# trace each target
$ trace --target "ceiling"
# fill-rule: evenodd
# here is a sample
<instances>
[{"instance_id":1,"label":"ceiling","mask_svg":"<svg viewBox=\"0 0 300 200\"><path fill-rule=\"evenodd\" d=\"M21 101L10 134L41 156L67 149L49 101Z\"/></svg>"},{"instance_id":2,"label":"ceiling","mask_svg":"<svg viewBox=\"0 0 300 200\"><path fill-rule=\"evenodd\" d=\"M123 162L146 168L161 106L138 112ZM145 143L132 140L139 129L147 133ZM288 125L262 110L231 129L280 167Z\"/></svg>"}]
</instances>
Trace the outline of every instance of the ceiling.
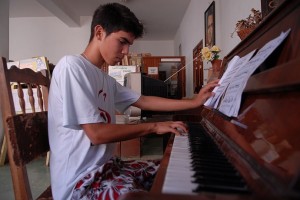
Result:
<instances>
[{"instance_id":1,"label":"ceiling","mask_svg":"<svg viewBox=\"0 0 300 200\"><path fill-rule=\"evenodd\" d=\"M45 17L54 16L56 17L70 27L80 27L80 16L91 16L96 8L101 4L104 4L110 2L118 2L130 8L142 22L144 24L146 33L142 39L145 40L173 40L190 1L191 0L114 0L116 1L110 0L10 0L9 13L10 18L27 17Z\"/></svg>"}]
</instances>

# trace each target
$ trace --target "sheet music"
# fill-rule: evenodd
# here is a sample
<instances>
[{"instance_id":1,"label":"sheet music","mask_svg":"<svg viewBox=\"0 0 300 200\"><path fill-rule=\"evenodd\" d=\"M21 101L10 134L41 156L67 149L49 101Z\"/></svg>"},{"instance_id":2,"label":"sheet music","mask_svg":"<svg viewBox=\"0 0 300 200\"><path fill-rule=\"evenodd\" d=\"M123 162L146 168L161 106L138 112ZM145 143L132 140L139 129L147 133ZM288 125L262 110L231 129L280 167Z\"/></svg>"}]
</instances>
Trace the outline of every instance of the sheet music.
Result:
<instances>
[{"instance_id":1,"label":"sheet music","mask_svg":"<svg viewBox=\"0 0 300 200\"><path fill-rule=\"evenodd\" d=\"M250 60L253 55L255 51L255 50L245 56L241 58L238 56L234 56L234 57L228 64L228 66L225 72L221 78L219 82L220 86L216 87L213 91L215 94L215 95L207 100L204 105L212 107L217 108L219 100L221 98L233 77L233 76L244 64Z\"/></svg>"},{"instance_id":2,"label":"sheet music","mask_svg":"<svg viewBox=\"0 0 300 200\"><path fill-rule=\"evenodd\" d=\"M241 58L238 56L234 56L234 57L228 64L228 66L225 72L221 78L219 82L220 86L215 87L213 90L213 91L215 94L215 95L209 98L204 104L206 106L213 107L216 101L224 90L223 89L225 86L227 78L228 80L228 75L227 75L232 69L232 68L237 61L237 60Z\"/></svg>"},{"instance_id":3,"label":"sheet music","mask_svg":"<svg viewBox=\"0 0 300 200\"><path fill-rule=\"evenodd\" d=\"M246 85L248 80L251 75L267 58L282 42L286 38L290 31L290 29L287 31L282 33L276 38L272 40L267 43L257 52L255 56L248 61L245 57L246 62L236 63L237 71L233 73L233 75L227 80L228 84L223 89L224 94L221 99L219 96L220 103L219 108L218 106L219 111L228 116L232 116L237 117L240 106L242 93ZM251 55L248 54L246 57ZM215 106L217 105L219 104L215 104Z\"/></svg>"}]
</instances>

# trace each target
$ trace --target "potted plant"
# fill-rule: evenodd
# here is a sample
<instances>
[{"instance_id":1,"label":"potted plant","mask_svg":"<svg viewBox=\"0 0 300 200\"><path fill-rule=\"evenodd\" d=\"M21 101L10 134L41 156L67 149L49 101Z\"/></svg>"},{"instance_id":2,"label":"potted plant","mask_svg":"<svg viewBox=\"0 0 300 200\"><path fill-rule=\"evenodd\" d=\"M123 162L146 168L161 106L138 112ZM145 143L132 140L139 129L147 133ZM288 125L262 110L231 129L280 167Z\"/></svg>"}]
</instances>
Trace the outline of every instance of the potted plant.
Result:
<instances>
[{"instance_id":1,"label":"potted plant","mask_svg":"<svg viewBox=\"0 0 300 200\"><path fill-rule=\"evenodd\" d=\"M260 11L253 8L251 10L251 14L245 19L239 20L236 24L236 26L234 31L231 35L232 38L235 31L237 34L240 38L242 40L250 34L258 25L262 20L262 14Z\"/></svg>"}]
</instances>

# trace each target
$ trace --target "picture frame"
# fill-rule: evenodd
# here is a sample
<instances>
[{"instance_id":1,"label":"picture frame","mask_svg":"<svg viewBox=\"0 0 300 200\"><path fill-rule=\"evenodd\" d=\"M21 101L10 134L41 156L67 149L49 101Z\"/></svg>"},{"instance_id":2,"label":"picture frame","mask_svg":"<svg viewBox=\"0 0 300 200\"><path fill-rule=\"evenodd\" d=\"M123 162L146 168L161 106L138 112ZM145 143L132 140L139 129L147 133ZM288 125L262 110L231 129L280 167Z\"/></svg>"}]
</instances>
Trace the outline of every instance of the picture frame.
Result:
<instances>
[{"instance_id":1,"label":"picture frame","mask_svg":"<svg viewBox=\"0 0 300 200\"><path fill-rule=\"evenodd\" d=\"M205 12L204 14L205 24L205 29L204 27L205 33L205 46L208 47L213 47L211 46L215 45L215 1L213 1L209 6Z\"/></svg>"},{"instance_id":2,"label":"picture frame","mask_svg":"<svg viewBox=\"0 0 300 200\"><path fill-rule=\"evenodd\" d=\"M151 75L158 75L158 67L148 67L148 74Z\"/></svg>"}]
</instances>

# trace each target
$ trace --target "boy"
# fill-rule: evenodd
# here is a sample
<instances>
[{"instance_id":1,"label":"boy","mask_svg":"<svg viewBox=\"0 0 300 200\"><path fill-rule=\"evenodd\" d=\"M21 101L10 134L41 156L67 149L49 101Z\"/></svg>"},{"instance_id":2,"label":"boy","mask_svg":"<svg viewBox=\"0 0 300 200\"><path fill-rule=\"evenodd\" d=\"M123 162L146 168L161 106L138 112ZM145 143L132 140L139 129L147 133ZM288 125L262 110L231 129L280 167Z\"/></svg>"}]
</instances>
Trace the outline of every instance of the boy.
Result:
<instances>
[{"instance_id":1,"label":"boy","mask_svg":"<svg viewBox=\"0 0 300 200\"><path fill-rule=\"evenodd\" d=\"M140 137L152 133L162 134L169 133L179 134L177 127L187 132L187 128L183 122L171 122L148 123L133 125L125 125L115 124L115 110L122 112L132 105L143 109L161 111L173 111L194 108L198 107L204 103L206 99L212 95L211 90L218 84L213 83L202 89L199 95L191 100L174 100L155 97L142 96L120 85L112 78L101 71L101 67L105 62L110 65L116 65L129 51L129 47L135 40L143 35L143 26L131 11L121 4L114 3L101 6L95 11L91 26L91 34L89 43L81 55L65 56L58 63L53 72L49 96L48 116L49 124L49 138L51 150L50 170L51 174L51 183L53 196L55 200L78 199L116 199L121 194L131 191L147 190L149 180L154 176L159 164L155 162L125 162L115 159L111 159L114 151L114 142Z\"/></svg>"}]
</instances>

